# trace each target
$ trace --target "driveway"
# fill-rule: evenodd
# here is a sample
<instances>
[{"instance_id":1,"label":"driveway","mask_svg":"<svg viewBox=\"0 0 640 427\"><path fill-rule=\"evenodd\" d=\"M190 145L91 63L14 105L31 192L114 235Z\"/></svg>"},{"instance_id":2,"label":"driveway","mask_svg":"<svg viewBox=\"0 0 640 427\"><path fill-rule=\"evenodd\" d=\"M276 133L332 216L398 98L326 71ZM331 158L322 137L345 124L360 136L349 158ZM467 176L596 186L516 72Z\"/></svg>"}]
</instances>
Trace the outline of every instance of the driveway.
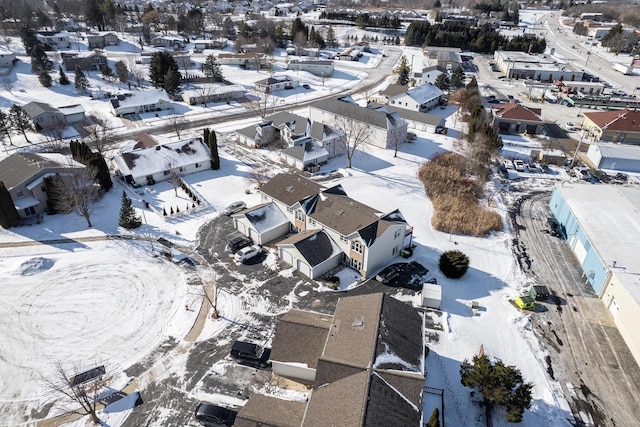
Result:
<instances>
[{"instance_id":1,"label":"driveway","mask_svg":"<svg viewBox=\"0 0 640 427\"><path fill-rule=\"evenodd\" d=\"M548 227L547 219L551 216L548 206L550 193L544 192L522 197L511 210L511 217L515 235L513 247L521 269L549 288L552 294L547 302L540 303L543 307L530 316L534 331L548 352L546 359L548 374L560 384L579 425L608 426L626 426L637 425L640 418L640 370L604 305L584 279L577 261L565 240L544 232Z\"/></svg>"}]
</instances>

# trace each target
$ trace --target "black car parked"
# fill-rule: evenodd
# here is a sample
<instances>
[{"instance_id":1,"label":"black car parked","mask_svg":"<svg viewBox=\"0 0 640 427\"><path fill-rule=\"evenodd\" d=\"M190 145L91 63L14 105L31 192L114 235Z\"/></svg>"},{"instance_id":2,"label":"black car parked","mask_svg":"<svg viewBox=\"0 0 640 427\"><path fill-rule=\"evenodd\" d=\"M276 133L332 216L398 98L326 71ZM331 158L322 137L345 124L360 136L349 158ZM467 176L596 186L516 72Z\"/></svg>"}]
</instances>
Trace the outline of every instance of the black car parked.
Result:
<instances>
[{"instance_id":1,"label":"black car parked","mask_svg":"<svg viewBox=\"0 0 640 427\"><path fill-rule=\"evenodd\" d=\"M197 421L204 426L218 426L222 425L227 426L232 426L235 421L237 413L227 408L208 403L200 402L196 408L194 416Z\"/></svg>"},{"instance_id":2,"label":"black car parked","mask_svg":"<svg viewBox=\"0 0 640 427\"><path fill-rule=\"evenodd\" d=\"M248 238L244 236L239 236L230 240L226 248L233 254L246 247L252 245L252 241Z\"/></svg>"},{"instance_id":3,"label":"black car parked","mask_svg":"<svg viewBox=\"0 0 640 427\"><path fill-rule=\"evenodd\" d=\"M268 367L270 355L271 350L262 347L254 343L239 341L235 341L233 345L230 353L237 363L263 368Z\"/></svg>"}]
</instances>

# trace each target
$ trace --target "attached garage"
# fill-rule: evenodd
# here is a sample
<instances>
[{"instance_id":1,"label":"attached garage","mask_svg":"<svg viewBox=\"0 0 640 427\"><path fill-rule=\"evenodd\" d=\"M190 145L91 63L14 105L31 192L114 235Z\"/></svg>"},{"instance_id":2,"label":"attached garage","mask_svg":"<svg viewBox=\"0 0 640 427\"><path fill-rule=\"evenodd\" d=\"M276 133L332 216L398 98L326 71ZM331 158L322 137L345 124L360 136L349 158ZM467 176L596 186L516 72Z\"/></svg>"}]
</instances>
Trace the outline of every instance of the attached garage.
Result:
<instances>
[{"instance_id":1,"label":"attached garage","mask_svg":"<svg viewBox=\"0 0 640 427\"><path fill-rule=\"evenodd\" d=\"M289 232L290 224L287 218L278 208L274 203L266 203L243 211L233 215L234 227L240 232L247 236L256 244L265 244L284 236Z\"/></svg>"},{"instance_id":2,"label":"attached garage","mask_svg":"<svg viewBox=\"0 0 640 427\"><path fill-rule=\"evenodd\" d=\"M319 229L313 229L304 231L291 236L284 240L277 243L281 259L289 264L306 276L313 279L317 278L339 264L342 258L342 252L340 249L325 232Z\"/></svg>"},{"instance_id":3,"label":"attached garage","mask_svg":"<svg viewBox=\"0 0 640 427\"><path fill-rule=\"evenodd\" d=\"M302 261L303 260L298 259L296 269L306 276L311 278L311 269L309 265Z\"/></svg>"}]
</instances>

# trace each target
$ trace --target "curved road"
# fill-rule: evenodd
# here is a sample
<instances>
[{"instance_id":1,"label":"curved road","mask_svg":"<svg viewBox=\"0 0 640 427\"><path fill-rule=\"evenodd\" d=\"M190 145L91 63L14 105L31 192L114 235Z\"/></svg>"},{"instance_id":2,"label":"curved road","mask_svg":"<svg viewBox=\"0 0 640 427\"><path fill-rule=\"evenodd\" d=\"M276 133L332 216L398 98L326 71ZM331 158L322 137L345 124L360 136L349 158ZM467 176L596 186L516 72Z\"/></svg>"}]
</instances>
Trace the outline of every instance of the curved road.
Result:
<instances>
[{"instance_id":1,"label":"curved road","mask_svg":"<svg viewBox=\"0 0 640 427\"><path fill-rule=\"evenodd\" d=\"M548 229L547 220L551 215L548 205L550 193L535 193L518 200L512 212L512 221L515 235L513 249L522 269L550 289L552 295L539 312L531 316L534 331L548 351L546 362L549 375L560 383L566 398L579 425L604 427L636 426L640 417L640 370L618 331L609 312L590 286L586 285L581 270L566 241L546 233Z\"/></svg>"}]
</instances>

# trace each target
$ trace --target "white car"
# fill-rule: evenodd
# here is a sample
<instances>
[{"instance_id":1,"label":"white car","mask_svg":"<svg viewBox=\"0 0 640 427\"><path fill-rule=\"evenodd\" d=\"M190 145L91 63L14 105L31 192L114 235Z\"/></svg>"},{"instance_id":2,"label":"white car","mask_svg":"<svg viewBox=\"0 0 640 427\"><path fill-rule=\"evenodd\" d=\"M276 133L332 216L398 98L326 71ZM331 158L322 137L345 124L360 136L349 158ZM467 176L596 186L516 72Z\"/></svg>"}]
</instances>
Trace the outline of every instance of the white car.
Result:
<instances>
[{"instance_id":1,"label":"white car","mask_svg":"<svg viewBox=\"0 0 640 427\"><path fill-rule=\"evenodd\" d=\"M502 163L505 169L514 169L513 161L506 159L502 161Z\"/></svg>"},{"instance_id":2,"label":"white car","mask_svg":"<svg viewBox=\"0 0 640 427\"><path fill-rule=\"evenodd\" d=\"M523 161L517 159L513 161L514 167L516 171L523 172L525 169L525 165Z\"/></svg>"},{"instance_id":3,"label":"white car","mask_svg":"<svg viewBox=\"0 0 640 427\"><path fill-rule=\"evenodd\" d=\"M261 247L257 245L251 245L243 248L234 254L234 261L239 264L243 263L248 260L260 254L262 251Z\"/></svg>"},{"instance_id":4,"label":"white car","mask_svg":"<svg viewBox=\"0 0 640 427\"><path fill-rule=\"evenodd\" d=\"M223 211L224 214L228 216L238 212L246 208L246 206L245 202L241 201L236 201L226 207Z\"/></svg>"}]
</instances>

